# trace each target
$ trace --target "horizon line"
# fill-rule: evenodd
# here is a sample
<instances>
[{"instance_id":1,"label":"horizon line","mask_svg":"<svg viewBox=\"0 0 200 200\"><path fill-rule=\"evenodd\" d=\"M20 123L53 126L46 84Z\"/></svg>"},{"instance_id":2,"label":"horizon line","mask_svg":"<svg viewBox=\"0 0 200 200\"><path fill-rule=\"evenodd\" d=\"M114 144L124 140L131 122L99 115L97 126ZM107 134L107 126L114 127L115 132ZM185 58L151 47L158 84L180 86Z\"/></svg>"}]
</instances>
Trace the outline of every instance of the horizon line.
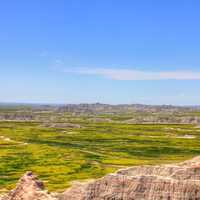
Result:
<instances>
[{"instance_id":1,"label":"horizon line","mask_svg":"<svg viewBox=\"0 0 200 200\"><path fill-rule=\"evenodd\" d=\"M153 104L137 103L116 103L118 104L110 103L93 102L88 103L90 102L71 103L55 103L39 102L13 102L9 101L5 102L6 101L1 102L0 100L0 106L4 104L27 105L44 105L48 106L55 105L59 106L64 105L81 105L85 104L92 105L98 104L103 105L118 106L123 105L133 105L150 106L164 106L181 107L200 107L200 103L199 105L197 104Z\"/></svg>"}]
</instances>

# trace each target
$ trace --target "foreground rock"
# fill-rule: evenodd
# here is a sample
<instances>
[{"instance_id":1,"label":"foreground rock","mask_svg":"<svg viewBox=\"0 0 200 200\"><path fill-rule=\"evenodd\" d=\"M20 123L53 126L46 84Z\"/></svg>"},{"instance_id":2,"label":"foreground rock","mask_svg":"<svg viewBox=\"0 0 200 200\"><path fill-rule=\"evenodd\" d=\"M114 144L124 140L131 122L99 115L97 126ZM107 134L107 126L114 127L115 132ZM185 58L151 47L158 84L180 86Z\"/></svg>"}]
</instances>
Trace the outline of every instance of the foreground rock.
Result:
<instances>
[{"instance_id":1,"label":"foreground rock","mask_svg":"<svg viewBox=\"0 0 200 200\"><path fill-rule=\"evenodd\" d=\"M28 173L23 176L19 182L18 186L6 196L1 199L4 200L78 200L162 200L200 200L200 156L193 159L179 164L154 166L144 166L134 167L118 171L114 174L110 174L100 179L86 183L78 184L74 185L63 193L56 196L45 191L43 185L32 173Z\"/></svg>"},{"instance_id":2,"label":"foreground rock","mask_svg":"<svg viewBox=\"0 0 200 200\"><path fill-rule=\"evenodd\" d=\"M33 175L32 172L27 172L20 180L16 188L7 195L1 198L0 199L3 200L53 200L57 199L53 197L53 195L48 194L48 192L44 190L44 186L42 181L38 180L37 176Z\"/></svg>"}]
</instances>

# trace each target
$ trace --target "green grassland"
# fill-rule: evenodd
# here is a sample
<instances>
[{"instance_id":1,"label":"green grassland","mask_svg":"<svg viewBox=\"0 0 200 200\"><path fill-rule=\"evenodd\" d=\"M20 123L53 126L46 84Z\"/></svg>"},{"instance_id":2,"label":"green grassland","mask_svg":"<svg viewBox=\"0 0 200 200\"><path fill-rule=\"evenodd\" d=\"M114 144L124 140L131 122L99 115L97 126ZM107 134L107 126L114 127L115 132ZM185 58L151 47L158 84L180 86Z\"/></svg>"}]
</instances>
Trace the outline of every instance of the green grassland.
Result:
<instances>
[{"instance_id":1,"label":"green grassland","mask_svg":"<svg viewBox=\"0 0 200 200\"><path fill-rule=\"evenodd\" d=\"M79 124L82 128L55 128L45 127L39 122L12 122L4 121L0 122L0 192L13 188L20 177L27 171L32 171L38 174L50 191L62 191L73 183L71 182L101 177L106 174L124 167L145 164L153 164L177 162L187 159L200 154L200 128L193 125L159 124L126 124L119 122L91 122L85 117L74 117L65 115L64 117L70 117L70 122ZM115 116L114 119L128 119L130 116Z\"/></svg>"}]
</instances>

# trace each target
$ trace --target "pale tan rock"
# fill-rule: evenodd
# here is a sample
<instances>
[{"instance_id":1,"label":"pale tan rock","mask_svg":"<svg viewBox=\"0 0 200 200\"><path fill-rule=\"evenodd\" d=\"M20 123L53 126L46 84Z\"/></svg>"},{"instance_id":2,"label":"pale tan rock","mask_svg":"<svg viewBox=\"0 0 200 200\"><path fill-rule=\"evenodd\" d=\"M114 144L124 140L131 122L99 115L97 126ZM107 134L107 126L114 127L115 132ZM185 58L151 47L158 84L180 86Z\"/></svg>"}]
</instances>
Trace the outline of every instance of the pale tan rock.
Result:
<instances>
[{"instance_id":1,"label":"pale tan rock","mask_svg":"<svg viewBox=\"0 0 200 200\"><path fill-rule=\"evenodd\" d=\"M176 165L145 166L142 166L129 168L120 170L114 174L111 174L104 177L93 182L82 185L75 185L68 189L63 195L62 200L74 200L72 199L81 200L162 200L200 200L200 156L193 159Z\"/></svg>"},{"instance_id":2,"label":"pale tan rock","mask_svg":"<svg viewBox=\"0 0 200 200\"><path fill-rule=\"evenodd\" d=\"M49 194L44 188L43 183L36 178L31 172L26 173L20 180L16 188L6 196L5 196L0 200L200 200L200 157L197 157L191 160L177 164L153 166L139 166L120 170L113 174L110 174L102 178L85 183L77 183L63 193L58 195Z\"/></svg>"},{"instance_id":3,"label":"pale tan rock","mask_svg":"<svg viewBox=\"0 0 200 200\"><path fill-rule=\"evenodd\" d=\"M42 181L38 180L37 176L33 175L32 172L27 172L20 180L16 188L9 193L9 194L5 196L0 200L55 200L55 198L51 196L48 192L44 190L44 186Z\"/></svg>"}]
</instances>

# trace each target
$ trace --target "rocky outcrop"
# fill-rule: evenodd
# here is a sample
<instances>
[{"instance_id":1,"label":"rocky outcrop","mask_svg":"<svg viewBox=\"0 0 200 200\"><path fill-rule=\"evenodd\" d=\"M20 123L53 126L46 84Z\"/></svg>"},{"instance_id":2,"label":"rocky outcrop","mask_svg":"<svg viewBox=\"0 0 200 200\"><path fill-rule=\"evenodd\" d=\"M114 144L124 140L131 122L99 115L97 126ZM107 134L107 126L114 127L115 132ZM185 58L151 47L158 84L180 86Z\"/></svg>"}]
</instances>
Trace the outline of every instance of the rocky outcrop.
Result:
<instances>
[{"instance_id":1,"label":"rocky outcrop","mask_svg":"<svg viewBox=\"0 0 200 200\"><path fill-rule=\"evenodd\" d=\"M19 181L17 187L8 194L1 198L0 199L1 200L56 200L56 198L51 195L46 191L44 189L44 183L39 180L38 180L37 176L33 175L32 172L27 172Z\"/></svg>"},{"instance_id":2,"label":"rocky outcrop","mask_svg":"<svg viewBox=\"0 0 200 200\"><path fill-rule=\"evenodd\" d=\"M101 179L95 181L86 185L74 186L66 191L63 196L63 200L75 199L78 200L144 200L196 200L200 199L200 162L200 158L194 160L199 162L199 163L192 161L178 165L147 166L135 167L119 171L115 174L108 175ZM79 194L78 196L75 194Z\"/></svg>"},{"instance_id":3,"label":"rocky outcrop","mask_svg":"<svg viewBox=\"0 0 200 200\"><path fill-rule=\"evenodd\" d=\"M51 122L47 123L47 122L42 125L43 127L52 128L64 129L69 128L69 129L76 128L82 128L81 125L77 124L69 123L57 123Z\"/></svg>"},{"instance_id":4,"label":"rocky outcrop","mask_svg":"<svg viewBox=\"0 0 200 200\"><path fill-rule=\"evenodd\" d=\"M179 164L152 166L145 166L133 167L121 170L113 174L110 174L100 179L84 183L75 184L70 188L63 193L58 195L49 194L46 190L45 192L42 182L38 180L36 176L29 172L22 177L17 187L6 196L1 199L4 200L74 200L200 200L200 156L193 159Z\"/></svg>"}]
</instances>

